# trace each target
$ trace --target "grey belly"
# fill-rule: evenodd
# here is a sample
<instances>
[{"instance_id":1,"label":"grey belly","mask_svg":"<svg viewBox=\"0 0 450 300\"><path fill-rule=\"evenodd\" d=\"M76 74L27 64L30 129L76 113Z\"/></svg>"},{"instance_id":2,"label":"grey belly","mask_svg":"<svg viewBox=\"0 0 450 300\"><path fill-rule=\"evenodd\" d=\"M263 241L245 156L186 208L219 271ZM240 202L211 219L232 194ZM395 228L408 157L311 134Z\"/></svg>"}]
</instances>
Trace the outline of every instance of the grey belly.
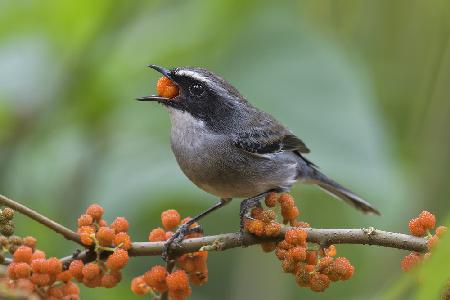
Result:
<instances>
[{"instance_id":1,"label":"grey belly","mask_svg":"<svg viewBox=\"0 0 450 300\"><path fill-rule=\"evenodd\" d=\"M212 138L206 143L192 141L188 143L181 144L172 142L172 148L178 163L185 174L192 182L205 191L222 198L244 198L254 196L268 191L273 189L288 190L296 179L298 158L294 153L286 152L275 154L265 157L256 156L243 151L235 147L229 142L224 142L219 138Z\"/></svg>"}]
</instances>

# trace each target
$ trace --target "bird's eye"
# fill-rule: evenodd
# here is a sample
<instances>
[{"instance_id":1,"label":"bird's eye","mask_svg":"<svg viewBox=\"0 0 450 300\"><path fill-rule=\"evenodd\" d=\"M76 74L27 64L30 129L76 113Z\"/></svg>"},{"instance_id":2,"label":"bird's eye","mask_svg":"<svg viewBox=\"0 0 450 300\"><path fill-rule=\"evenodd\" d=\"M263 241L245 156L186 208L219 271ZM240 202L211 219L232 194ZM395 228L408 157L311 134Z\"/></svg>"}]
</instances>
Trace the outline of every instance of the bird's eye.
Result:
<instances>
[{"instance_id":1,"label":"bird's eye","mask_svg":"<svg viewBox=\"0 0 450 300\"><path fill-rule=\"evenodd\" d=\"M203 95L204 91L204 89L203 85L196 83L194 84L192 84L189 88L189 92L194 96L199 96Z\"/></svg>"}]
</instances>

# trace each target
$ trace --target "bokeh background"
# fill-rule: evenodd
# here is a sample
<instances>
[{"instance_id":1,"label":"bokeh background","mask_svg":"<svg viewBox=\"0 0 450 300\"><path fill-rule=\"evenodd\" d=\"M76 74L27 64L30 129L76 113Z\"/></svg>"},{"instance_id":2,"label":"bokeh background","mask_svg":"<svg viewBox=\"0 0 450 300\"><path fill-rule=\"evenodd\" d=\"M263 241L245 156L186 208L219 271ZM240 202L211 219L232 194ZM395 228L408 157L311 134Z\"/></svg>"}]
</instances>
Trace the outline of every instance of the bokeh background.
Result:
<instances>
[{"instance_id":1,"label":"bokeh background","mask_svg":"<svg viewBox=\"0 0 450 300\"><path fill-rule=\"evenodd\" d=\"M166 111L159 105L137 102L133 98L154 93L158 74L145 67L150 63L170 67L190 65L205 67L222 75L238 88L253 104L270 112L294 131L313 150L308 158L317 163L323 171L363 196L382 211L382 217L362 215L343 203L334 200L316 188L298 185L292 190L304 219L319 228L372 227L406 233L408 220L426 207L444 221L450 209L450 7L448 1L238 1L0 1L0 192L35 209L68 226L75 227L77 217L90 203L97 202L105 207L108 220L120 214L130 220L133 240L146 240L149 230L159 225L159 213L173 207L186 216L200 212L217 200L189 183L179 169L169 147L169 120ZM293 277L282 273L279 263L273 254L263 254L257 246L209 255L210 282L200 288L194 288L192 299L377 299L385 298L408 299L414 295L413 280L400 274L399 260L406 252L385 248L351 245L338 246L338 254L348 257L357 268L353 280L332 285L325 293L318 294L297 287ZM129 289L129 280L160 260L156 258L137 258L132 260L119 287L112 290L82 288L82 299L135 299ZM18 215L16 233L35 235L39 240L39 247L56 256L68 255L75 246L41 226ZM238 200L201 222L208 234L238 230Z\"/></svg>"}]
</instances>

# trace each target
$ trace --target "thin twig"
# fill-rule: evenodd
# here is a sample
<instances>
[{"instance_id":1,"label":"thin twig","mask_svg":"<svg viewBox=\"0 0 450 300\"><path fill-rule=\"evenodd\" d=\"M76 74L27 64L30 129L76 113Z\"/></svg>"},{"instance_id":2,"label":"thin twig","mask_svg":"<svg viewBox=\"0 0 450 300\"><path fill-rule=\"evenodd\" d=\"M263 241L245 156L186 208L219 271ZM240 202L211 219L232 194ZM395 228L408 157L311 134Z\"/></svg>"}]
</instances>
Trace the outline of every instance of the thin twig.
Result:
<instances>
[{"instance_id":1,"label":"thin twig","mask_svg":"<svg viewBox=\"0 0 450 300\"><path fill-rule=\"evenodd\" d=\"M75 242L83 246L85 246L81 242L79 235L73 231L58 223L25 206L0 194L0 204L11 208L23 214L63 236L67 239Z\"/></svg>"},{"instance_id":2,"label":"thin twig","mask_svg":"<svg viewBox=\"0 0 450 300\"><path fill-rule=\"evenodd\" d=\"M168 260L166 263L166 269L168 273L171 273L173 270L175 266L175 260ZM160 300L168 300L168 292L165 292L161 294L161 296Z\"/></svg>"},{"instance_id":3,"label":"thin twig","mask_svg":"<svg viewBox=\"0 0 450 300\"><path fill-rule=\"evenodd\" d=\"M378 230L372 228L366 229L326 229L304 228L308 233L307 238L308 242L319 244L323 246L334 244L351 244L374 245L385 247L394 248L416 252L427 252L427 239L409 235ZM271 241L275 242L283 239L285 233L290 227L285 227L278 236L267 238L259 238L247 233L242 235L238 232L234 233L229 233L183 240L177 248L172 245L171 252L178 255L197 251L203 247L207 247L209 251L221 251L233 248L253 245ZM134 242L129 252L129 256L158 256L162 253L164 242ZM77 258L87 262L89 261L86 256L87 251L82 251ZM64 263L72 261L72 255L62 259Z\"/></svg>"}]
</instances>

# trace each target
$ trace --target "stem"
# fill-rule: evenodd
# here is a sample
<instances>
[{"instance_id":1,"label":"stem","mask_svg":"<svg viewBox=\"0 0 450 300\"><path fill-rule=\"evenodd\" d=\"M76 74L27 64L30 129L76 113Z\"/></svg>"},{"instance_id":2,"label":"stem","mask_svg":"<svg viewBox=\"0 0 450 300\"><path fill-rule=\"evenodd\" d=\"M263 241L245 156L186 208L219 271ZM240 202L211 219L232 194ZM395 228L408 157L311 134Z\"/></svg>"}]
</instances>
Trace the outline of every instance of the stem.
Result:
<instances>
[{"instance_id":1,"label":"stem","mask_svg":"<svg viewBox=\"0 0 450 300\"><path fill-rule=\"evenodd\" d=\"M25 215L43 225L51 229L57 233L62 235L65 238L79 244L80 245L84 246L81 242L79 235L73 231L54 221L25 206L4 196L0 194L0 204L11 208L14 210L19 212Z\"/></svg>"}]
</instances>

